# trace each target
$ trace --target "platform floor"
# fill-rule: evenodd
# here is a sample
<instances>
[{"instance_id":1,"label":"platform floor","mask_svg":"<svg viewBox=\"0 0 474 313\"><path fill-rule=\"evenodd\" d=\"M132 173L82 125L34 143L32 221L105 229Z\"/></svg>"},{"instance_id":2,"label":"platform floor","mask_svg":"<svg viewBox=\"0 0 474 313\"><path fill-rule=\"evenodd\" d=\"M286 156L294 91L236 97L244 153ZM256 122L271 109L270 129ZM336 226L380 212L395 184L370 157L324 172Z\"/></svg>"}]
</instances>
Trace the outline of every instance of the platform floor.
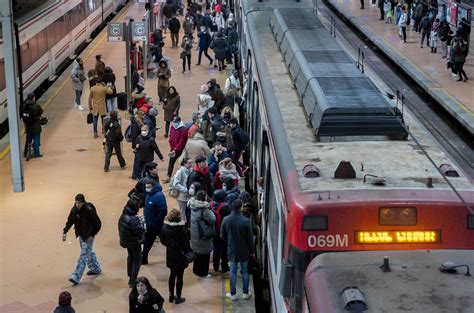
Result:
<instances>
[{"instance_id":1,"label":"platform floor","mask_svg":"<svg viewBox=\"0 0 474 313\"><path fill-rule=\"evenodd\" d=\"M127 198L127 194L136 182L129 180L133 158L129 143L124 142L125 158L129 165L126 170L120 170L116 157L112 157L110 172L103 173L104 154L102 148L102 137L94 140L91 125L86 124L87 110L81 112L74 108L74 94L70 83L69 68L40 101L46 104L45 115L50 118L50 123L43 129L41 150L45 157L24 162L25 193L13 193L11 182L10 156L5 157L0 164L0 313L50 313L56 305L59 292L65 290L71 291L73 298L73 306L77 312L98 313L128 313L128 293L126 267L126 250L120 247L118 240L117 222ZM68 281L80 252L73 230L69 232L67 242L61 242L62 231L76 193L84 193L87 200L94 203L104 226L96 238L95 250L104 273L96 277L83 276L83 281L73 288ZM210 271L212 278L199 279L195 277L190 266L185 272L183 296L187 299L185 303L177 305L166 302L164 307L167 312L254 312L253 300L232 302L222 296L229 289L228 276ZM192 73L181 74L180 49L171 49L170 37L167 33L164 54L171 57L173 70L171 81L181 95L181 115L187 122L196 108L196 95L200 90L200 86L214 76L223 87L227 73L217 71L207 66L195 66L197 55L192 56ZM94 67L96 54L102 54L105 63L112 67L117 77L117 91L124 90L123 77L125 73L125 43L107 43L104 30L82 54L86 71ZM146 276L167 300L168 295L167 286L169 271L165 264L165 248L157 242L150 254L150 264L141 268L140 276ZM144 12L144 6L136 4L127 6L114 20L127 20L131 17L140 18ZM165 156L170 151L162 129L157 134L157 143ZM157 101L156 79L146 80L147 94ZM159 162L160 177L164 177L167 163ZM89 91L87 84L81 101L86 104ZM127 117L122 111L123 131L128 124ZM174 200L168 197L168 208L176 207ZM161 109L157 123L164 123Z\"/></svg>"},{"instance_id":2,"label":"platform floor","mask_svg":"<svg viewBox=\"0 0 474 313\"><path fill-rule=\"evenodd\" d=\"M398 27L394 24L385 24L385 21L379 20L380 15L378 6L372 6L370 1L365 0L365 9L360 9L360 1L354 0L329 0L330 2L346 9L364 25L375 32L387 43L394 49L405 57L426 76L433 80L453 98L457 100L464 110L468 111L470 116L474 116L474 60L473 51L471 48L465 64L464 69L469 79L466 83L462 82L456 82L457 78L451 77L451 71L446 70L446 60L441 58L442 54L442 50L440 44L436 54L430 53L431 49L428 47L420 48L420 33L412 32L413 24L413 20L407 28L407 43L401 43L398 33ZM474 36L471 31L471 43L474 42Z\"/></svg>"}]
</instances>

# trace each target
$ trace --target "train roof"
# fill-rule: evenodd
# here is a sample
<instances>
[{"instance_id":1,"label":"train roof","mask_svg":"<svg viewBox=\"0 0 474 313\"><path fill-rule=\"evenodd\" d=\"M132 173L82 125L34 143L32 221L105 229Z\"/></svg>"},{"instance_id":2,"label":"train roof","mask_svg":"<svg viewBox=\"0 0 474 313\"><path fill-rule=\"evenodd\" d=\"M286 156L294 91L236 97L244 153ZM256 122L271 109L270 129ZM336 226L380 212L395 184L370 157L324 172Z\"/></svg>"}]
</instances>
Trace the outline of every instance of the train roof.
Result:
<instances>
[{"instance_id":1,"label":"train roof","mask_svg":"<svg viewBox=\"0 0 474 313\"><path fill-rule=\"evenodd\" d=\"M259 73L261 79L270 81L276 101L267 105L267 114L275 114L275 112L268 112L271 106L277 106L280 112L281 122L270 124L271 131L282 126L285 136L274 136L273 141L288 141L285 145L281 145L275 149L288 148L290 154L283 150L279 155L290 155L278 161L288 167L289 160L293 161L300 187L302 192L333 190L342 190L427 189L428 178L432 178L433 188L448 190L449 186L422 150L422 147L432 159L436 165L449 164L458 172L459 177L448 177L453 186L462 190L474 190L473 184L455 164L432 136L408 110L404 110L404 120L417 140L420 146L410 137L405 141L395 141L383 136L348 136L332 137L328 140L317 140L308 115L298 92L294 87L294 78L289 74L285 58L278 46L279 37L276 39L268 22L275 18L275 12L263 9L249 12L257 30L247 35L252 37L253 47L259 47L261 54L268 72L266 78L263 72ZM350 161L355 173L356 178L348 179L335 179L335 172L341 161ZM304 176L303 170L307 164L313 164L319 169L319 177L309 178ZM317 18L310 10L300 8L299 16L301 21ZM372 177L368 177L365 184L363 178L367 174L385 178L385 185L375 185ZM331 46L339 45L339 52L348 55L335 39L324 39L334 41ZM380 78L371 78L379 89L383 83ZM330 82L334 78L329 75L325 79ZM327 29L318 29L319 32L327 32ZM307 47L313 40L305 43ZM304 18L307 14L313 16Z\"/></svg>"},{"instance_id":2,"label":"train roof","mask_svg":"<svg viewBox=\"0 0 474 313\"><path fill-rule=\"evenodd\" d=\"M474 298L472 294L474 287L474 276L466 276L466 267L457 267L457 273L444 273L440 271L440 267L444 262L451 261L458 265L467 265L474 270L474 250L445 250L417 251L375 251L326 253L315 258L308 267L305 277L305 285L306 293L311 312L340 313L349 311L344 309L345 305L342 295L343 290L347 287L356 287L361 291L367 307L366 313L385 313L408 312L418 313L465 312L471 312L474 307ZM381 268L385 256L389 259L390 272L384 272Z\"/></svg>"}]
</instances>

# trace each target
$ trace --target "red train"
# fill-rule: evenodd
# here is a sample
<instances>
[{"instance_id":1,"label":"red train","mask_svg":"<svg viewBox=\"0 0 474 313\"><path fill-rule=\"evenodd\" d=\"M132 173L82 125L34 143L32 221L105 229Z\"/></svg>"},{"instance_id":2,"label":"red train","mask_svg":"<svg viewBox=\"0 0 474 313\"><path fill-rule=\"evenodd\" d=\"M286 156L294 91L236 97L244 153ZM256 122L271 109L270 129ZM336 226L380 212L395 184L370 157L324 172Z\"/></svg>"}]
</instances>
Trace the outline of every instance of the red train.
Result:
<instances>
[{"instance_id":1,"label":"red train","mask_svg":"<svg viewBox=\"0 0 474 313\"><path fill-rule=\"evenodd\" d=\"M307 4L291 2L268 3L250 6L246 1L239 1L237 10L243 70L246 74L247 129L251 135L250 160L253 170L250 174L252 187L256 189L258 177L264 177L261 206L262 214L262 258L270 284L273 312L302 312L304 300L303 282L307 268L313 258L326 252L349 251L394 250L474 249L474 181L462 172L428 132L407 110L402 114L379 90L383 81L377 77L370 79L358 70L353 59L332 36Z\"/></svg>"}]
</instances>

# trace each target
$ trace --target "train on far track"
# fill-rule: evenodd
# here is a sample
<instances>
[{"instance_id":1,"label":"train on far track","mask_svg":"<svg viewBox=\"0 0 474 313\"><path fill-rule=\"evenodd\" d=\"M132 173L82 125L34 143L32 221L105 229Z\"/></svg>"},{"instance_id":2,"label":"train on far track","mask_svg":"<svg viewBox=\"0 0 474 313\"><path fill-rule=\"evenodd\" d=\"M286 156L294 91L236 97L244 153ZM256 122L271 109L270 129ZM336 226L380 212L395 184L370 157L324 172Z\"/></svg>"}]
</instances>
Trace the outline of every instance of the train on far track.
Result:
<instances>
[{"instance_id":1,"label":"train on far track","mask_svg":"<svg viewBox=\"0 0 474 313\"><path fill-rule=\"evenodd\" d=\"M64 70L86 45L123 6L126 1L122 0L74 0L64 1L55 0L45 2L45 4L14 21L18 25L19 53L20 60L17 68L21 69L23 94L26 100L26 95L34 91L44 83L54 81L60 72ZM0 151L4 149L8 143L8 121L6 91L6 78L3 49L3 37L0 37ZM0 36L3 35L0 28Z\"/></svg>"},{"instance_id":2,"label":"train on far track","mask_svg":"<svg viewBox=\"0 0 474 313\"><path fill-rule=\"evenodd\" d=\"M407 109L403 110L380 91L383 78L369 77L356 66L355 58L330 31L330 23L316 13L311 3L272 0L262 3L250 0L239 0L236 5L241 58L247 84L245 99L247 104L246 128L250 134L249 163L252 167L249 186L256 191L260 176L265 180L260 189L262 217L262 258L269 281L273 312L304 312L308 305L304 293L304 280L308 266L315 257L328 252L371 251L386 250L474 250L474 183L441 147L436 140Z\"/></svg>"}]
</instances>

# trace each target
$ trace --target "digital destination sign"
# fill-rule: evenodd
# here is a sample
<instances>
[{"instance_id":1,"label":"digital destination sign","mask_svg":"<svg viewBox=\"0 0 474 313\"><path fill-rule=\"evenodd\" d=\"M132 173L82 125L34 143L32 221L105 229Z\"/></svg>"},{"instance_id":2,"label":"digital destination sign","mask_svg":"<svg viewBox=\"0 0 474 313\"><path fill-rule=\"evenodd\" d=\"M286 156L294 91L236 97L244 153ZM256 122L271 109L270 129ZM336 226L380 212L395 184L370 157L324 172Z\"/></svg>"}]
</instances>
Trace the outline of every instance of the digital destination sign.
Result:
<instances>
[{"instance_id":1,"label":"digital destination sign","mask_svg":"<svg viewBox=\"0 0 474 313\"><path fill-rule=\"evenodd\" d=\"M415 243L436 243L440 242L441 236L440 231L436 230L430 230L426 231L355 231L355 244L392 244Z\"/></svg>"}]
</instances>

